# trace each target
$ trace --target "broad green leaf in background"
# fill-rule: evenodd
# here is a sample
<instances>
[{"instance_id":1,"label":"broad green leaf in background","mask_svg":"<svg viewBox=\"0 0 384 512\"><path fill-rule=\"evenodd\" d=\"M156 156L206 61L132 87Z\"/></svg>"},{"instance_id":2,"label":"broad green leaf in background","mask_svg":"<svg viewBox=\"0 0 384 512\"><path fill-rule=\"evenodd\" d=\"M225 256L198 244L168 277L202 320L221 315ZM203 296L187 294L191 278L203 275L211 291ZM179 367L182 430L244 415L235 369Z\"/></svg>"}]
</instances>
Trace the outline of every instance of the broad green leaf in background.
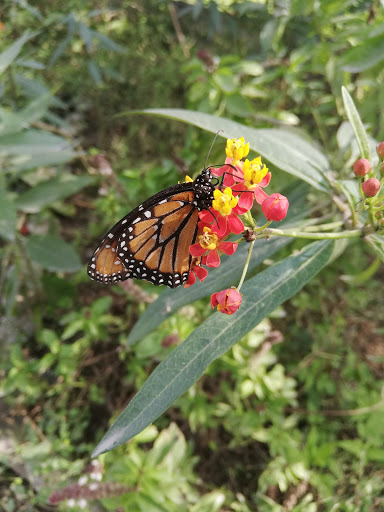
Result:
<instances>
[{"instance_id":1,"label":"broad green leaf in background","mask_svg":"<svg viewBox=\"0 0 384 512\"><path fill-rule=\"evenodd\" d=\"M50 152L32 155L25 155L18 157L15 156L9 160L6 170L8 172L16 174L20 172L38 167L48 167L52 165L57 166L69 162L80 155L81 153L71 150L62 150L55 152Z\"/></svg>"},{"instance_id":2,"label":"broad green leaf in background","mask_svg":"<svg viewBox=\"0 0 384 512\"><path fill-rule=\"evenodd\" d=\"M212 315L160 363L112 426L94 451L93 456L109 451L138 434L158 417L202 375L208 365L223 354L240 339L244 336L279 305L294 295L326 265L332 254L334 244L330 241L319 241L306 246L302 251L285 259L260 273L245 283L242 289L243 302L239 310L233 316L227 316L217 312Z\"/></svg>"},{"instance_id":3,"label":"broad green leaf in background","mask_svg":"<svg viewBox=\"0 0 384 512\"><path fill-rule=\"evenodd\" d=\"M27 125L41 119L46 113L53 100L51 93L45 93L29 103L24 109L14 113L0 108L0 136L2 136L22 131Z\"/></svg>"},{"instance_id":4,"label":"broad green leaf in background","mask_svg":"<svg viewBox=\"0 0 384 512\"><path fill-rule=\"evenodd\" d=\"M32 129L21 133L8 135L0 137L0 156L13 155L39 155L42 153L52 153L68 149L72 146L67 140L59 136L39 130L34 130Z\"/></svg>"},{"instance_id":5,"label":"broad green leaf in background","mask_svg":"<svg viewBox=\"0 0 384 512\"><path fill-rule=\"evenodd\" d=\"M384 33L364 39L364 41L357 46L344 51L340 59L339 64L344 71L355 73L359 73L374 66L384 60Z\"/></svg>"},{"instance_id":6,"label":"broad green leaf in background","mask_svg":"<svg viewBox=\"0 0 384 512\"><path fill-rule=\"evenodd\" d=\"M199 112L179 109L147 109L142 111L134 111L123 114L150 114L179 120L194 125L216 134L220 130L224 131L218 135L227 138L237 138L242 136L249 142L252 149L277 167L308 183L315 188L323 192L329 192L330 188L325 175L331 168L326 157L316 146L294 132L283 129L255 129L230 120Z\"/></svg>"},{"instance_id":7,"label":"broad green leaf in background","mask_svg":"<svg viewBox=\"0 0 384 512\"><path fill-rule=\"evenodd\" d=\"M31 236L26 239L25 244L27 253L30 259L35 263L37 263L47 270L58 272L74 272L80 269L82 265L79 257L71 245L56 236L46 235L48 236Z\"/></svg>"},{"instance_id":8,"label":"broad green leaf in background","mask_svg":"<svg viewBox=\"0 0 384 512\"><path fill-rule=\"evenodd\" d=\"M352 126L358 145L360 150L361 158L370 159L370 153L368 137L358 112L350 95L345 87L342 87L342 94L344 105L346 112L348 118Z\"/></svg>"},{"instance_id":9,"label":"broad green leaf in background","mask_svg":"<svg viewBox=\"0 0 384 512\"><path fill-rule=\"evenodd\" d=\"M210 296L213 290L221 290L236 284L240 278L243 268L241 262L245 262L249 246L244 243L239 245L235 257L238 264L234 266L234 259L225 255L221 255L221 265L217 268L211 268L205 281L201 283L197 281L195 285L189 288L165 289L155 301L149 305L145 312L141 315L128 336L127 345L131 345L140 340L159 325L169 316L183 306L201 298ZM294 227L300 224L309 213L305 200L309 187L304 182L295 182L292 186L283 191L290 201L290 205L285 224L286 227ZM266 259L271 257L283 247L293 242L294 238L284 237L276 237L269 240L261 239L256 241L247 272L250 272Z\"/></svg>"},{"instance_id":10,"label":"broad green leaf in background","mask_svg":"<svg viewBox=\"0 0 384 512\"><path fill-rule=\"evenodd\" d=\"M27 213L36 213L46 206L60 199L63 199L71 195L76 193L93 182L93 178L88 176L77 176L66 174L40 183L18 197L17 202L17 208Z\"/></svg>"},{"instance_id":11,"label":"broad green leaf in background","mask_svg":"<svg viewBox=\"0 0 384 512\"><path fill-rule=\"evenodd\" d=\"M31 38L31 32L27 31L18 39L3 52L0 55L0 74L4 72L7 67L13 62L21 50L26 41Z\"/></svg>"},{"instance_id":12,"label":"broad green leaf in background","mask_svg":"<svg viewBox=\"0 0 384 512\"><path fill-rule=\"evenodd\" d=\"M4 188L0 188L0 237L8 241L12 241L14 239L16 222L16 206L12 200L8 197Z\"/></svg>"},{"instance_id":13,"label":"broad green leaf in background","mask_svg":"<svg viewBox=\"0 0 384 512\"><path fill-rule=\"evenodd\" d=\"M26 131L0 136L0 157L7 157L6 163L2 170L15 173L16 172L40 166L56 165L67 162L74 158L77 154L72 144L62 137L39 130L30 129Z\"/></svg>"},{"instance_id":14,"label":"broad green leaf in background","mask_svg":"<svg viewBox=\"0 0 384 512\"><path fill-rule=\"evenodd\" d=\"M382 262L384 262L384 235L380 235L376 234L374 235L370 235L364 238L365 241L370 245Z\"/></svg>"}]
</instances>

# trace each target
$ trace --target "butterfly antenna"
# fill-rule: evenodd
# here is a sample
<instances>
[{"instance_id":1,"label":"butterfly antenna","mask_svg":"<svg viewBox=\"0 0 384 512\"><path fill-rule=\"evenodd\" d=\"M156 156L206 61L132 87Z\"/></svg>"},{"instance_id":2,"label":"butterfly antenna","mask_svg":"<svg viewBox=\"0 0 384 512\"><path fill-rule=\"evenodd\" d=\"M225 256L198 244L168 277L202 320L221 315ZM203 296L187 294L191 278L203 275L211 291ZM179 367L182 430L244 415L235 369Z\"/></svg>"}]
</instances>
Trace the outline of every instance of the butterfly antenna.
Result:
<instances>
[{"instance_id":1,"label":"butterfly antenna","mask_svg":"<svg viewBox=\"0 0 384 512\"><path fill-rule=\"evenodd\" d=\"M217 137L218 137L219 133L223 132L224 134L224 130L220 130L222 129L218 130L212 142L208 153L205 161L204 168L205 170L206 168L207 162L210 155L212 149Z\"/></svg>"}]
</instances>

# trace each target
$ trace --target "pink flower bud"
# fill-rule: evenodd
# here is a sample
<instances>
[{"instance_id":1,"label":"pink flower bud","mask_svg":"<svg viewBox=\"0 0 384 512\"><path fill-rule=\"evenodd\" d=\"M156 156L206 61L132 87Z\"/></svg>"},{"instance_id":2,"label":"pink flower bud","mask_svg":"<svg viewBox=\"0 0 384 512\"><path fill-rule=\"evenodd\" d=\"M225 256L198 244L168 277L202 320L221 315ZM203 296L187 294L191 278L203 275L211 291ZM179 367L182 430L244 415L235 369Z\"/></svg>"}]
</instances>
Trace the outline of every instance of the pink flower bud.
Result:
<instances>
[{"instance_id":1,"label":"pink flower bud","mask_svg":"<svg viewBox=\"0 0 384 512\"><path fill-rule=\"evenodd\" d=\"M380 181L375 178L371 178L362 183L362 187L364 194L368 197L372 197L376 195L380 189Z\"/></svg>"},{"instance_id":2,"label":"pink flower bud","mask_svg":"<svg viewBox=\"0 0 384 512\"><path fill-rule=\"evenodd\" d=\"M262 204L262 210L265 216L268 221L279 221L283 220L286 216L289 205L288 199L284 196L278 193L275 193L265 199Z\"/></svg>"},{"instance_id":3,"label":"pink flower bud","mask_svg":"<svg viewBox=\"0 0 384 512\"><path fill-rule=\"evenodd\" d=\"M382 142L377 146L376 150L378 155L381 160L384 160L384 142Z\"/></svg>"},{"instance_id":4,"label":"pink flower bud","mask_svg":"<svg viewBox=\"0 0 384 512\"><path fill-rule=\"evenodd\" d=\"M241 304L242 298L242 294L235 289L231 288L232 289L226 289L222 291L215 293L211 296L211 304L212 308L217 306L217 310L225 314L231 315L237 311Z\"/></svg>"},{"instance_id":5,"label":"pink flower bud","mask_svg":"<svg viewBox=\"0 0 384 512\"><path fill-rule=\"evenodd\" d=\"M362 158L364 159L361 159L357 160L353 166L353 172L354 172L356 176L364 176L370 172L371 166L370 162L366 159Z\"/></svg>"}]
</instances>

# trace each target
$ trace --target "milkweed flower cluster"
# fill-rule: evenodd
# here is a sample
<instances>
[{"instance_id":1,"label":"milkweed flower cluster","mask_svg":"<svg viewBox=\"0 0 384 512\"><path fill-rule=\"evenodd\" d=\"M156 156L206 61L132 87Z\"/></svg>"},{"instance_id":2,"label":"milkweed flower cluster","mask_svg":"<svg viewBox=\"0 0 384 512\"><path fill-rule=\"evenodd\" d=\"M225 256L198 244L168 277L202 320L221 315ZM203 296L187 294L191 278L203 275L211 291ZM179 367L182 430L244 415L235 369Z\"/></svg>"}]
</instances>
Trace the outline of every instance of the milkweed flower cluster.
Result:
<instances>
[{"instance_id":1,"label":"milkweed flower cluster","mask_svg":"<svg viewBox=\"0 0 384 512\"><path fill-rule=\"evenodd\" d=\"M217 267L221 264L220 256L221 252L228 255L234 254L240 242L253 240L257 237L249 237L250 228L255 232L265 228L273 221L280 221L285 218L289 205L288 199L280 193L274 193L269 196L264 190L269 184L271 179L271 173L259 156L250 161L247 157L250 149L242 136L238 139L228 139L226 146L226 157L224 165L219 168L210 168L212 175L221 179L221 184L214 192L214 197L211 208L200 212L199 233L196 243L190 247L190 253L193 258L190 275L184 287L192 286L196 281L197 277L201 282L207 277L208 271L205 267ZM236 312L242 301L239 285L237 288L230 288L214 293L211 297L211 306L221 312L230 315ZM261 208L263 213L267 220L267 224L261 228L256 229L256 224L250 213L255 201ZM238 235L243 234L242 238L234 242L226 240L229 235Z\"/></svg>"},{"instance_id":2,"label":"milkweed flower cluster","mask_svg":"<svg viewBox=\"0 0 384 512\"><path fill-rule=\"evenodd\" d=\"M361 201L363 205L362 209L367 210L371 224L374 227L380 228L384 227L384 142L381 142L376 149L377 154L379 158L379 162L376 169L373 168L370 161L364 158L362 158L356 161L353 166L353 171L359 180L360 193L362 197Z\"/></svg>"}]
</instances>

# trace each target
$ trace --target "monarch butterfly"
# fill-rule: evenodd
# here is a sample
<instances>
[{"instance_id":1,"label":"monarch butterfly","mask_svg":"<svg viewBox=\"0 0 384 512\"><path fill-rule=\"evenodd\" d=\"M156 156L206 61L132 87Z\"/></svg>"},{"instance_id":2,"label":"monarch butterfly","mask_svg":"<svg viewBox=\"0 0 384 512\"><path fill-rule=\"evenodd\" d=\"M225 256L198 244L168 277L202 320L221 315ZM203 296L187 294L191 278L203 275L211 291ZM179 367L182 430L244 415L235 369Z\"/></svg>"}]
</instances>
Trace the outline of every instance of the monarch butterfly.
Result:
<instances>
[{"instance_id":1,"label":"monarch butterfly","mask_svg":"<svg viewBox=\"0 0 384 512\"><path fill-rule=\"evenodd\" d=\"M209 168L205 168L194 181L169 187L149 198L119 221L105 236L95 251L88 265L88 276L92 279L105 284L123 281L129 278L144 279L156 285L166 285L171 288L175 288L185 283L188 278L192 261L188 248L197 241L199 212L208 209L212 206L213 194L216 185L212 184L212 175Z\"/></svg>"}]
</instances>

